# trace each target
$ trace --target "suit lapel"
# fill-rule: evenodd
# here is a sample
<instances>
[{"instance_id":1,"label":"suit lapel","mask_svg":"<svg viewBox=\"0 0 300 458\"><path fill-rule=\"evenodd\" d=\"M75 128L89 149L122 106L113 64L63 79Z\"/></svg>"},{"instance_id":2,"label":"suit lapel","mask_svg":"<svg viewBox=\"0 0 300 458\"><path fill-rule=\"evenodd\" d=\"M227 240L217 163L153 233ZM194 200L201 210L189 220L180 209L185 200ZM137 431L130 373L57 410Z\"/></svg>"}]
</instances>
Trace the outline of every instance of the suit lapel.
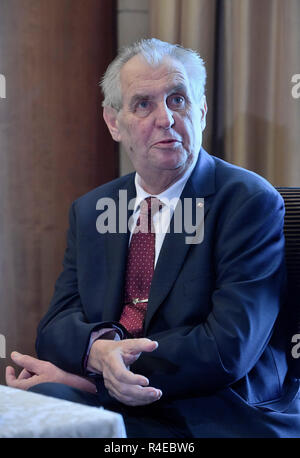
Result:
<instances>
[{"instance_id":1,"label":"suit lapel","mask_svg":"<svg viewBox=\"0 0 300 458\"><path fill-rule=\"evenodd\" d=\"M146 331L153 316L168 294L178 275L191 246L187 241L186 237L193 235L185 230L185 225L183 220L184 216L182 211L182 227L183 229L181 233L174 233L172 230L172 223L174 220L174 215L171 224L171 232L166 234L157 263L153 277L145 322L145 329ZM184 205L184 199L189 198L195 203L197 198L204 198L204 220L209 210L210 201L207 197L215 192L215 165L213 160L202 148L196 166L181 195L182 209ZM195 205L193 205L193 212L195 212Z\"/></svg>"},{"instance_id":2,"label":"suit lapel","mask_svg":"<svg viewBox=\"0 0 300 458\"><path fill-rule=\"evenodd\" d=\"M107 233L105 242L107 275L108 281L106 288L106 295L105 304L103 312L103 321L118 321L122 310L123 302L123 293L129 237L128 224L128 220L132 213L132 210L128 210L128 202L136 197L134 181L134 175L132 175L122 189L122 195L118 190L113 198L116 205L116 223L117 233ZM120 223L123 225L124 232L119 233Z\"/></svg>"}]
</instances>

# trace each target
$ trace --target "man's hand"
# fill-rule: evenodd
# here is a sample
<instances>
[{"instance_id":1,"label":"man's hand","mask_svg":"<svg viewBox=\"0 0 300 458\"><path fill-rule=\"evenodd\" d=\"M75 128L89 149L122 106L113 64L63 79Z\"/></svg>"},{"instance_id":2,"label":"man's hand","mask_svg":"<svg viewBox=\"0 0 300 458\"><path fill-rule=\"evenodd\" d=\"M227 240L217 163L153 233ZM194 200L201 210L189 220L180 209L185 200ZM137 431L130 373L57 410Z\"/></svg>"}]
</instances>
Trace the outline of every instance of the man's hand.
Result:
<instances>
[{"instance_id":1,"label":"man's hand","mask_svg":"<svg viewBox=\"0 0 300 458\"><path fill-rule=\"evenodd\" d=\"M88 361L88 367L94 371L102 374L104 379L104 383L110 395L126 405L135 406L146 405L158 400L162 394L160 390L149 386L149 380L142 375L135 374L129 370L129 366L139 358L141 352L152 352L157 348L158 343L146 338L141 338L137 339L128 339L120 341L104 340L99 339L94 342L91 348Z\"/></svg>"},{"instance_id":2,"label":"man's hand","mask_svg":"<svg viewBox=\"0 0 300 458\"><path fill-rule=\"evenodd\" d=\"M50 382L62 383L82 390L94 393L96 392L96 388L94 384L85 378L66 372L49 362L37 359L28 355L23 355L17 352L12 352L11 357L14 362L23 369L17 378L13 367L9 366L6 369L6 382L8 386L15 388L26 390L39 383Z\"/></svg>"}]
</instances>

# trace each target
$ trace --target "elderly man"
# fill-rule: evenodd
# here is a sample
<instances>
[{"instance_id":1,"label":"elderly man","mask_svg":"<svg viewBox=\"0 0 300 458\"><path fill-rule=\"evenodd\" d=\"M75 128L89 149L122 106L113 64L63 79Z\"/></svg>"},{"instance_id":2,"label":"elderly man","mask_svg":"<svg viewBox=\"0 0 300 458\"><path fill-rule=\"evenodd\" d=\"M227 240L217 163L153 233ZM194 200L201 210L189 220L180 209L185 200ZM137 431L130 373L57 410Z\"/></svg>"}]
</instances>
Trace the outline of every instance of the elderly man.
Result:
<instances>
[{"instance_id":1,"label":"elderly man","mask_svg":"<svg viewBox=\"0 0 300 458\"><path fill-rule=\"evenodd\" d=\"M17 379L12 368L7 368L7 381L9 385L92 405L100 405L123 414L128 437L300 437L298 394L299 383L289 377L285 351L286 339L284 311L281 307L284 283L283 202L276 190L261 177L207 154L201 146L207 108L204 92L206 72L201 58L191 50L152 39L142 41L122 51L109 67L102 81L104 96L104 119L114 140L123 144L137 172L99 187L75 201L70 212L70 226L63 271L58 280L50 309L39 325L36 347L39 360L13 353L13 359L24 368ZM197 216L199 208L204 213L204 234L188 244L187 229L176 230L175 216L179 207L183 220ZM107 212L108 198L115 204L117 223L104 227L105 217L112 218ZM128 203L135 198L135 204L124 215L133 223L124 229L123 195ZM186 213L183 204L190 199L193 204ZM195 234L202 223L201 217L194 226Z\"/></svg>"}]
</instances>

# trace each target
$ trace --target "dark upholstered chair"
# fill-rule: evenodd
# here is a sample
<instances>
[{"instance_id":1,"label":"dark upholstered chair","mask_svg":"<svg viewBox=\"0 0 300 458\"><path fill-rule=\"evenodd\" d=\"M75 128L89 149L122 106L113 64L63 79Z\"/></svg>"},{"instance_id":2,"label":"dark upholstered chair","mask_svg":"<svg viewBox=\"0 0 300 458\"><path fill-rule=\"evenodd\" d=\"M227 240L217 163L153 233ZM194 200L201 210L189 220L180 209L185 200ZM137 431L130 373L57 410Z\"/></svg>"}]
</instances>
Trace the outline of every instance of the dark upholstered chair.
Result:
<instances>
[{"instance_id":1,"label":"dark upholstered chair","mask_svg":"<svg viewBox=\"0 0 300 458\"><path fill-rule=\"evenodd\" d=\"M293 354L299 355L296 359L292 354L292 348L300 341L300 188L278 187L277 189L284 199L286 212L285 216L284 229L286 244L285 250L287 273L287 306L290 310L289 329L289 341L288 339L290 363L289 365L292 376L300 378L300 349L299 347L296 353L294 350ZM296 339L297 334L298 338Z\"/></svg>"}]
</instances>

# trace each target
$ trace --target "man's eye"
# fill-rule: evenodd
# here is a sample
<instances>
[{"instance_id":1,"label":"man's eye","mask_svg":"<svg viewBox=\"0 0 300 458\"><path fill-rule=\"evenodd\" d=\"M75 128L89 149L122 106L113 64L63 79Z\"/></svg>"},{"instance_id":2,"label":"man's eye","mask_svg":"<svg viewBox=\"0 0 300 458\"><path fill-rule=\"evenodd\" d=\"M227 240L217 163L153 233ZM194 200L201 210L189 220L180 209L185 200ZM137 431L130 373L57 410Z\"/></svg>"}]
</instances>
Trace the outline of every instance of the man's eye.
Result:
<instances>
[{"instance_id":1,"label":"man's eye","mask_svg":"<svg viewBox=\"0 0 300 458\"><path fill-rule=\"evenodd\" d=\"M185 104L185 98L183 96L179 95L173 95L169 97L168 101L168 105L174 107L183 107Z\"/></svg>"},{"instance_id":2,"label":"man's eye","mask_svg":"<svg viewBox=\"0 0 300 458\"><path fill-rule=\"evenodd\" d=\"M144 99L146 100L141 100L136 103L134 109L135 114L140 117L144 117L148 116L151 111L151 107L152 107L151 101Z\"/></svg>"},{"instance_id":3,"label":"man's eye","mask_svg":"<svg viewBox=\"0 0 300 458\"><path fill-rule=\"evenodd\" d=\"M137 105L137 109L142 109L140 110L148 109L150 105L150 102L147 100L144 100L140 101Z\"/></svg>"}]
</instances>

